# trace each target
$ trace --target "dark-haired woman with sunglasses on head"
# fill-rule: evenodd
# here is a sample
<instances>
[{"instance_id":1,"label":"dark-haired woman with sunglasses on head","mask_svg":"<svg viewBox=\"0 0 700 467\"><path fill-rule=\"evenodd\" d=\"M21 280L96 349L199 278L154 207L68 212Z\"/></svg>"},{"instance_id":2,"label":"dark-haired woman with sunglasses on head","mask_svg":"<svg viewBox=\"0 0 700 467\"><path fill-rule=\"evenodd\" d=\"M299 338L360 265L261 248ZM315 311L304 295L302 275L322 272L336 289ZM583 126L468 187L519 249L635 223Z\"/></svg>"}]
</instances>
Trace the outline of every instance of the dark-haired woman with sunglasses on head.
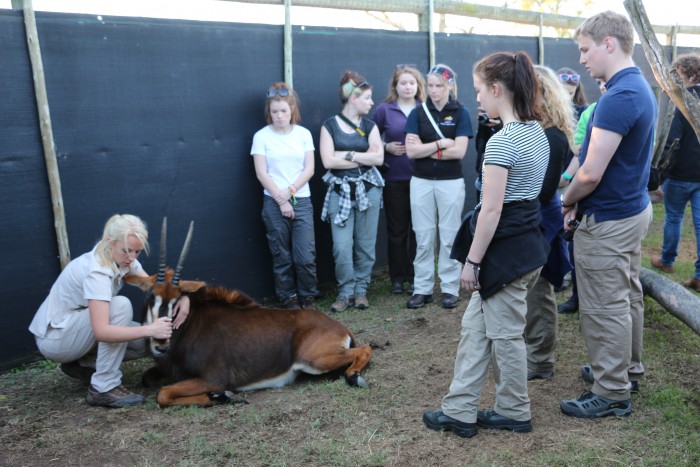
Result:
<instances>
[{"instance_id":1,"label":"dark-haired woman with sunglasses on head","mask_svg":"<svg viewBox=\"0 0 700 467\"><path fill-rule=\"evenodd\" d=\"M424 104L414 109L409 116L406 127L406 150L409 158L415 161L414 173L410 183L411 211L417 246L414 268L415 272L414 293L407 303L407 308L420 308L432 302L435 283L435 248L436 236L439 232L438 270L443 308L453 308L457 306L460 283L461 264L449 257L453 242L460 225L465 196L465 187L461 161L465 156L469 139L473 134L470 117L466 108L457 100L456 75L448 65L439 64L430 70L427 78L428 98Z\"/></svg>"},{"instance_id":2,"label":"dark-haired woman with sunglasses on head","mask_svg":"<svg viewBox=\"0 0 700 467\"><path fill-rule=\"evenodd\" d=\"M404 283L409 282L408 293L413 294L414 271L413 266L416 249L416 242L411 219L410 194L410 182L414 168L414 162L406 155L405 132L407 118L411 111L425 100L425 81L420 71L413 65L400 64L396 66L390 82L388 95L383 102L378 105L372 117L384 138L385 161L383 175L385 180L384 197L388 246L388 262L392 293L399 294L404 293Z\"/></svg>"},{"instance_id":3,"label":"dark-haired woman with sunglasses on head","mask_svg":"<svg viewBox=\"0 0 700 467\"><path fill-rule=\"evenodd\" d=\"M300 115L296 93L283 82L277 82L269 88L266 95L265 113L268 124L254 135L251 151L254 161L256 175L264 189L262 217L266 228L270 251L272 256L276 295L282 306L289 309L308 308L315 309L314 300L318 293L316 271L313 211L308 183L314 172L314 148L311 132L299 125Z\"/></svg>"},{"instance_id":4,"label":"dark-haired woman with sunglasses on head","mask_svg":"<svg viewBox=\"0 0 700 467\"><path fill-rule=\"evenodd\" d=\"M383 165L384 155L380 134L374 122L365 117L373 106L371 85L360 75L352 71L345 71L341 77L339 91L342 108L340 113L327 119L322 126L320 136L320 152L323 165L328 171L323 178L328 187L320 220L330 222L333 241L333 251L336 278L338 285L338 297L331 307L331 312L343 312L351 305L362 310L369 307L367 292L375 259L375 247L384 180L376 167Z\"/></svg>"}]
</instances>

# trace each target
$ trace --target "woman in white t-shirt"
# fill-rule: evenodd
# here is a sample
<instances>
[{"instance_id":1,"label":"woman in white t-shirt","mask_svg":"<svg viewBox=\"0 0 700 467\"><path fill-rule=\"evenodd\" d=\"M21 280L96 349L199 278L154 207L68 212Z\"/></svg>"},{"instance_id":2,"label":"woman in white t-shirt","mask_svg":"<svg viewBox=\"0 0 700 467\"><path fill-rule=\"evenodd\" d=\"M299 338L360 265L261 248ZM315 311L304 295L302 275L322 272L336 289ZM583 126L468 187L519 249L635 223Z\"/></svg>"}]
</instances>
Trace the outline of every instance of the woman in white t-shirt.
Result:
<instances>
[{"instance_id":1,"label":"woman in white t-shirt","mask_svg":"<svg viewBox=\"0 0 700 467\"><path fill-rule=\"evenodd\" d=\"M318 294L316 271L313 208L310 195L309 181L314 174L314 148L311 132L299 125L300 117L297 94L283 82L277 82L269 88L266 95L265 113L268 124L254 135L251 151L257 177L264 189L262 217L266 228L269 247L272 257L276 296L284 308L297 309L301 307L315 309L314 299Z\"/></svg>"},{"instance_id":2,"label":"woman in white t-shirt","mask_svg":"<svg viewBox=\"0 0 700 467\"><path fill-rule=\"evenodd\" d=\"M124 275L148 276L137 259L141 252L148 249L148 233L141 219L134 215L113 215L105 225L102 238L93 249L70 262L61 273L34 317L28 329L34 334L39 351L47 358L62 363L61 370L69 376L90 383L87 395L87 404L117 408L142 403L144 396L133 393L122 386L120 367L122 360L140 358L149 354L145 338L167 339L171 337L173 327L178 328L189 314L189 298L183 295L174 308L175 320L165 317L143 326L133 320L133 308L128 298L117 295L123 284Z\"/></svg>"}]
</instances>

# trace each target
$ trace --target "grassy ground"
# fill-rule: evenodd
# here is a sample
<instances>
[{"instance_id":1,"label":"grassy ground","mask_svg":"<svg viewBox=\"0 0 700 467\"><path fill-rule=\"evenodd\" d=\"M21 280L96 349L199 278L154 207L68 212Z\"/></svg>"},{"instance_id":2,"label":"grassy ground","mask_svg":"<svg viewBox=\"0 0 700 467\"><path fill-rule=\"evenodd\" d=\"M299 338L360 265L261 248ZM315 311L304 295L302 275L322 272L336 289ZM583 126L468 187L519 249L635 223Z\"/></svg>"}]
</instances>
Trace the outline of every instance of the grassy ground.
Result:
<instances>
[{"instance_id":1,"label":"grassy ground","mask_svg":"<svg viewBox=\"0 0 700 467\"><path fill-rule=\"evenodd\" d=\"M157 408L153 392L139 387L140 374L151 364L146 360L124 363L124 384L148 396L145 405L114 411L85 405L85 386L64 376L53 362L44 361L0 375L0 465L219 466L297 466L360 465L364 466L565 465L700 465L700 337L649 299L646 303L645 362L647 371L639 394L633 396L634 414L623 419L574 420L559 413L559 400L577 395L588 387L579 377L579 368L588 358L579 330L577 314L560 317L558 359L555 378L530 383L534 432L527 434L481 431L476 438L466 439L425 429L421 421L422 410L438 406L451 381L461 313L469 297L462 295L458 309L449 312L434 304L420 310L405 310L406 296L391 296L386 278L381 276L370 288L371 308L363 311L355 310L335 316L356 331L359 340L374 347L373 363L365 372L370 390L350 389L342 379L324 378L305 379L288 388L242 394L249 404L209 408ZM691 277L695 239L686 225L681 256L672 279L679 281ZM661 244L662 207L657 205L654 224L645 244L645 265ZM482 394L482 407L490 406L495 398L493 381L489 378ZM334 296L331 289L322 304L326 310ZM557 298L564 302L566 291Z\"/></svg>"}]
</instances>

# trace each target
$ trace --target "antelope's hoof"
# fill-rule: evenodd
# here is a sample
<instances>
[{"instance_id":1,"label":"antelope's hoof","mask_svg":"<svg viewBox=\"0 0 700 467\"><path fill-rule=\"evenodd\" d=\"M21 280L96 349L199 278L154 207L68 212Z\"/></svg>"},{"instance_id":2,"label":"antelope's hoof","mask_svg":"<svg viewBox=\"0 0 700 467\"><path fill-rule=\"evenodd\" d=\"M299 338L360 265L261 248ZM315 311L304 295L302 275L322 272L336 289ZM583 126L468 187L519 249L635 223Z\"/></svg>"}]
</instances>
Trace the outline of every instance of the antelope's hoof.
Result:
<instances>
[{"instance_id":1,"label":"antelope's hoof","mask_svg":"<svg viewBox=\"0 0 700 467\"><path fill-rule=\"evenodd\" d=\"M211 392L207 394L210 400L215 404L248 404L248 401L238 398L234 398L234 393L230 391L223 391L225 392L217 393Z\"/></svg>"},{"instance_id":2,"label":"antelope's hoof","mask_svg":"<svg viewBox=\"0 0 700 467\"><path fill-rule=\"evenodd\" d=\"M355 373L355 374L348 378L347 381L350 386L355 386L367 389L369 388L369 386L365 379L358 373Z\"/></svg>"}]
</instances>

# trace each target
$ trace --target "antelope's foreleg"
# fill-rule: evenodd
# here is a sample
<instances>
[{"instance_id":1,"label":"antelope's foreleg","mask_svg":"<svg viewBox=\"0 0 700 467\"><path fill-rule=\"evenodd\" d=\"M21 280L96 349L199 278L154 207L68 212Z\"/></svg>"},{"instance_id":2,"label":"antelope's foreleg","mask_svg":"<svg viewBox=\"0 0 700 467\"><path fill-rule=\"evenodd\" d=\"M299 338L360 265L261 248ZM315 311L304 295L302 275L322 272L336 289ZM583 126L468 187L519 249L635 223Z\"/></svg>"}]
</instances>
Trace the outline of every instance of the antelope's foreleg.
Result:
<instances>
[{"instance_id":1,"label":"antelope's foreleg","mask_svg":"<svg viewBox=\"0 0 700 467\"><path fill-rule=\"evenodd\" d=\"M217 403L221 403L221 398L217 400L217 396L224 392L224 388L220 386L211 384L199 378L195 378L182 381L162 387L159 392L156 399L161 408L176 405L196 405L204 407L212 406ZM214 393L214 397L210 397L210 393Z\"/></svg>"},{"instance_id":2,"label":"antelope's foreleg","mask_svg":"<svg viewBox=\"0 0 700 467\"><path fill-rule=\"evenodd\" d=\"M366 367L370 360L372 355L372 348L368 345L364 345L359 347L346 349L348 353L352 356L352 364L345 370L345 375L347 383L352 386L359 386L365 388L369 387L367 383L361 375L361 371Z\"/></svg>"}]
</instances>

